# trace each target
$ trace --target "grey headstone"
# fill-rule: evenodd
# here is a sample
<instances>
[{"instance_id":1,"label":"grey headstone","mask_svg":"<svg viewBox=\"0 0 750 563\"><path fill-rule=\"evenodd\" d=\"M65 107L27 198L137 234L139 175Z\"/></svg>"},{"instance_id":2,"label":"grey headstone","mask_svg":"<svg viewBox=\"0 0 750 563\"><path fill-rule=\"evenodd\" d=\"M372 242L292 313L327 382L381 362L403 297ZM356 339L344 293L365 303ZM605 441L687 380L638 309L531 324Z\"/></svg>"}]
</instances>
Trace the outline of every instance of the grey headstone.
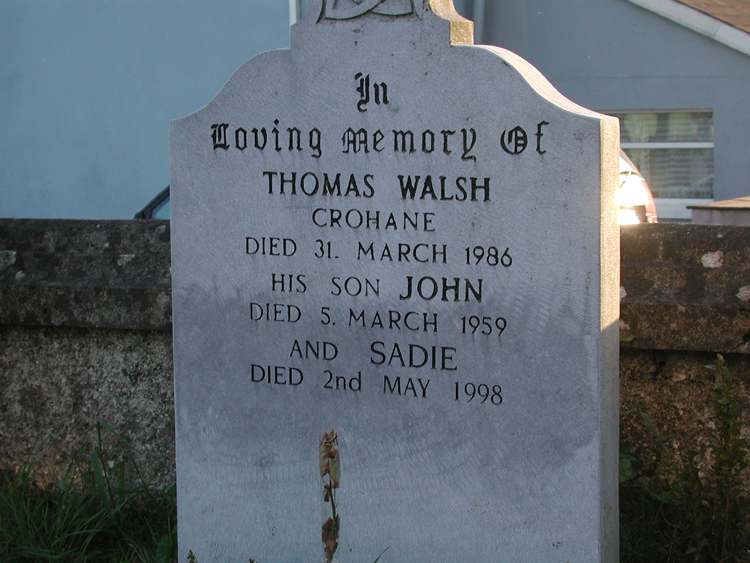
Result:
<instances>
[{"instance_id":1,"label":"grey headstone","mask_svg":"<svg viewBox=\"0 0 750 563\"><path fill-rule=\"evenodd\" d=\"M618 167L618 121L578 107L561 96L531 65L501 48L471 46L471 24L455 13L450 0L354 0L318 3L292 31L292 48L259 55L243 66L205 109L173 123L171 140L173 275L179 541L181 562L190 549L200 563L325 561L321 528L331 515L319 469L319 441L331 429L339 435L340 487L334 490L340 523L335 562L381 563L617 561L617 490L618 232L614 199Z\"/></svg>"}]
</instances>

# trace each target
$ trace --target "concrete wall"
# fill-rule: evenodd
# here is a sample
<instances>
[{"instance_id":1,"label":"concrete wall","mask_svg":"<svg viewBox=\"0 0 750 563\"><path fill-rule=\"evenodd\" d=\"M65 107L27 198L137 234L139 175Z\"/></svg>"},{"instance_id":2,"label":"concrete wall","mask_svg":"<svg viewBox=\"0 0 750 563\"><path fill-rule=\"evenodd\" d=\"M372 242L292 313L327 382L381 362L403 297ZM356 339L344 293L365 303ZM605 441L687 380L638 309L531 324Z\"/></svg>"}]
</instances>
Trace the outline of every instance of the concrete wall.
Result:
<instances>
[{"instance_id":1,"label":"concrete wall","mask_svg":"<svg viewBox=\"0 0 750 563\"><path fill-rule=\"evenodd\" d=\"M750 90L750 57L624 0L504 0L486 3L485 41L513 51L530 61L566 96L585 107L601 110L656 110L709 109L714 111L715 142L714 157L715 180L714 199L723 200L750 194L750 150L750 114L747 94Z\"/></svg>"},{"instance_id":2,"label":"concrete wall","mask_svg":"<svg viewBox=\"0 0 750 563\"><path fill-rule=\"evenodd\" d=\"M2 0L0 8L0 217L78 218L129 219L169 183L169 121L193 112L207 104L241 65L257 53L289 45L289 0L76 0Z\"/></svg>"},{"instance_id":3,"label":"concrete wall","mask_svg":"<svg viewBox=\"0 0 750 563\"><path fill-rule=\"evenodd\" d=\"M174 481L174 422L172 378L169 223L164 221L70 221L0 220L0 385L0 465L20 466L36 455L39 479L52 479L62 471L73 455L96 445L95 421L104 420L133 442L133 454L148 480L166 486ZM711 374L703 368L722 352L743 396L745 436L750 438L750 227L653 224L622 228L621 409L625 412L647 412L670 450L662 453L640 414L621 416L624 446L664 473L682 452L703 447L715 430L708 407L713 391ZM114 461L128 453L117 440L105 432L105 449Z\"/></svg>"}]
</instances>

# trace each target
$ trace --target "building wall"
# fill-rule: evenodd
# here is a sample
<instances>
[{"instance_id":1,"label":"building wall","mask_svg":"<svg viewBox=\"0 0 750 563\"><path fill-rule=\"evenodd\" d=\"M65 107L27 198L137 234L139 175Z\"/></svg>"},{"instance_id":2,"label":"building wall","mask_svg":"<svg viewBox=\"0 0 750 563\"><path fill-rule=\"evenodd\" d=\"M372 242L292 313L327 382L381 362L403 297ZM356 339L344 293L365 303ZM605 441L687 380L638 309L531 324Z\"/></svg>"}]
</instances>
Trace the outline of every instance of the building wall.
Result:
<instances>
[{"instance_id":1,"label":"building wall","mask_svg":"<svg viewBox=\"0 0 750 563\"><path fill-rule=\"evenodd\" d=\"M169 183L169 122L205 106L244 62L260 52L289 46L289 0L169 0L0 0L0 155L0 217L77 218L130 218Z\"/></svg>"},{"instance_id":2,"label":"building wall","mask_svg":"<svg viewBox=\"0 0 750 563\"><path fill-rule=\"evenodd\" d=\"M747 148L750 144L750 57L624 0L526 0L519 2L505 0L486 3L485 41L518 53L537 67L565 96L586 107L601 110L652 110L709 109L714 111L715 146L714 151L714 200L736 198L750 193L750 152Z\"/></svg>"},{"instance_id":3,"label":"building wall","mask_svg":"<svg viewBox=\"0 0 750 563\"><path fill-rule=\"evenodd\" d=\"M211 100L237 68L260 51L288 47L289 0L246 0L174 2L151 0L27 0L23 2L2 1L0 7L0 155L0 217L130 218L168 183L168 121L199 109ZM750 79L750 58L623 0L524 0L523 2L487 1L483 41L515 51L538 67L562 93L582 105L600 110L651 109L711 109L715 114L715 200L750 194L750 150L750 111L746 111ZM468 18L473 14L474 0L455 0L456 8Z\"/></svg>"}]
</instances>

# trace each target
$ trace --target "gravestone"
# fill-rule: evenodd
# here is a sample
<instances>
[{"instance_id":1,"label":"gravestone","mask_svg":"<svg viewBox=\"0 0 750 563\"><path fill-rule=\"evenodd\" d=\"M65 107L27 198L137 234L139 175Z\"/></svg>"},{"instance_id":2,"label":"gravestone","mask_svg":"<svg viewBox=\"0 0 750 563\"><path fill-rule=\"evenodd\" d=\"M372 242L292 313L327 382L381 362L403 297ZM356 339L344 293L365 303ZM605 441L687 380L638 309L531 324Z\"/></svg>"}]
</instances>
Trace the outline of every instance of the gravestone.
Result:
<instances>
[{"instance_id":1,"label":"gravestone","mask_svg":"<svg viewBox=\"0 0 750 563\"><path fill-rule=\"evenodd\" d=\"M451 0L318 0L292 32L292 48L259 55L244 65L206 108L173 123L171 133L173 281L179 540L181 562L191 550L199 563L340 561L347 562L612 562L617 560L617 489L618 235L614 197L618 167L618 122L566 101L529 63L500 48L472 45L472 24L455 13Z\"/></svg>"}]
</instances>

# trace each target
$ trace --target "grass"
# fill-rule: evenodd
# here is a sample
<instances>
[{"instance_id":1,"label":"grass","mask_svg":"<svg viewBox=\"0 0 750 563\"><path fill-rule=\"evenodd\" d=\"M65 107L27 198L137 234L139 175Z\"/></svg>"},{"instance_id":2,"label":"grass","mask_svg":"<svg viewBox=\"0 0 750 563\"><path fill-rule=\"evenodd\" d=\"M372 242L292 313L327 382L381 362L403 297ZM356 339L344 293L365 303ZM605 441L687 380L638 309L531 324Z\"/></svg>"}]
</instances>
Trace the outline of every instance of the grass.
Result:
<instances>
[{"instance_id":1,"label":"grass","mask_svg":"<svg viewBox=\"0 0 750 563\"><path fill-rule=\"evenodd\" d=\"M5 563L171 563L176 557L175 507L173 491L158 492L142 482L137 487L127 488L125 480L126 469L138 470L131 458L113 464L110 471L101 447L101 430L108 430L127 447L130 443L101 421L97 426L99 445L89 456L77 456L69 465L58 483L42 487L33 480L33 460L20 472L0 471L0 562Z\"/></svg>"}]
</instances>

